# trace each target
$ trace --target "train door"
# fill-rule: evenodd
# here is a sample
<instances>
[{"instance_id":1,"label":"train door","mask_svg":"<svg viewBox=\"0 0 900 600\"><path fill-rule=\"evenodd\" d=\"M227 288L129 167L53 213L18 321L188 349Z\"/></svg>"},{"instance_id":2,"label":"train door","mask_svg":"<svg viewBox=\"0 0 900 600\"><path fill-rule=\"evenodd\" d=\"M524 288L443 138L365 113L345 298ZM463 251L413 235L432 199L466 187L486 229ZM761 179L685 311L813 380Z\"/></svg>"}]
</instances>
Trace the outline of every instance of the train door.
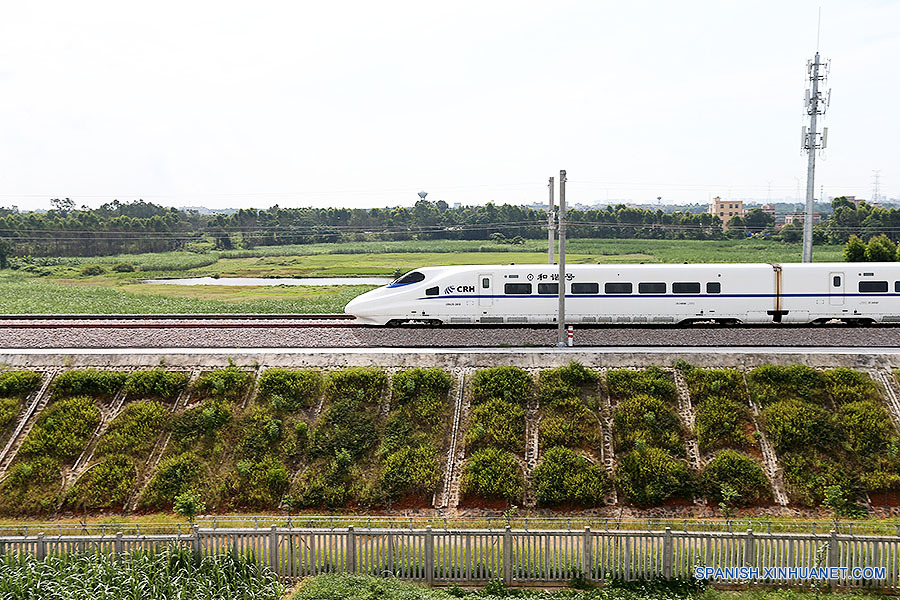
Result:
<instances>
[{"instance_id":1,"label":"train door","mask_svg":"<svg viewBox=\"0 0 900 600\"><path fill-rule=\"evenodd\" d=\"M844 272L831 272L829 275L829 303L833 306L842 306L844 303Z\"/></svg>"},{"instance_id":2,"label":"train door","mask_svg":"<svg viewBox=\"0 0 900 600\"><path fill-rule=\"evenodd\" d=\"M492 306L493 302L492 281L492 274L481 274L479 277L479 288L478 292L479 298L479 306Z\"/></svg>"}]
</instances>

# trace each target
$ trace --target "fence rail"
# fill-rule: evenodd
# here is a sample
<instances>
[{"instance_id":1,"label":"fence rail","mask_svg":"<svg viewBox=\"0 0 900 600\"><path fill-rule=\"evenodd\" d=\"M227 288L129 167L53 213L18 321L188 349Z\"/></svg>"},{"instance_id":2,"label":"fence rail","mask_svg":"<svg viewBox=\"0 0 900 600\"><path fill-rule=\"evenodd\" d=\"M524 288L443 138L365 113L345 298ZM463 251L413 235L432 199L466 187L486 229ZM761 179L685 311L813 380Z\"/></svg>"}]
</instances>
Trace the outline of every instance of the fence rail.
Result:
<instances>
[{"instance_id":1,"label":"fence rail","mask_svg":"<svg viewBox=\"0 0 900 600\"><path fill-rule=\"evenodd\" d=\"M553 530L489 529L305 528L283 528L275 526L268 528L198 528L183 534L44 535L0 536L0 554L29 553L40 559L53 555L76 553L102 553L117 556L140 550L151 551L178 544L202 555L232 554L249 557L268 565L287 581L328 572L350 572L393 577L432 584L479 583L501 578L509 585L559 585L577 576L593 581L691 577L697 567L723 569L718 583L809 584L809 580L799 568L831 568L826 579L836 587L862 587L895 591L900 590L900 537L830 533L741 532L660 530ZM876 567L885 569L874 577L854 576L853 568Z\"/></svg>"}]
</instances>

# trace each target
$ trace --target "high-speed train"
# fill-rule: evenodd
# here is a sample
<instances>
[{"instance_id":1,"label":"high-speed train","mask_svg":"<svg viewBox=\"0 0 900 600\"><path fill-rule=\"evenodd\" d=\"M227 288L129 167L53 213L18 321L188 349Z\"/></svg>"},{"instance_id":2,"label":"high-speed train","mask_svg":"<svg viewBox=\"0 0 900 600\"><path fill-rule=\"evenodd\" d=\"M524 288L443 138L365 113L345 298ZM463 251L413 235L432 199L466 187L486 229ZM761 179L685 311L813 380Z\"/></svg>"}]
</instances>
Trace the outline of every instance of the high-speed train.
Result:
<instances>
[{"instance_id":1,"label":"high-speed train","mask_svg":"<svg viewBox=\"0 0 900 600\"><path fill-rule=\"evenodd\" d=\"M741 323L820 323L837 320L849 323L900 323L900 263L786 263L778 264L729 264L573 265L565 267L565 321L570 324L686 324L698 322ZM344 310L366 325L398 325L403 323L448 324L553 324L557 321L559 270L555 265L430 266L409 272L387 285L353 298Z\"/></svg>"}]
</instances>

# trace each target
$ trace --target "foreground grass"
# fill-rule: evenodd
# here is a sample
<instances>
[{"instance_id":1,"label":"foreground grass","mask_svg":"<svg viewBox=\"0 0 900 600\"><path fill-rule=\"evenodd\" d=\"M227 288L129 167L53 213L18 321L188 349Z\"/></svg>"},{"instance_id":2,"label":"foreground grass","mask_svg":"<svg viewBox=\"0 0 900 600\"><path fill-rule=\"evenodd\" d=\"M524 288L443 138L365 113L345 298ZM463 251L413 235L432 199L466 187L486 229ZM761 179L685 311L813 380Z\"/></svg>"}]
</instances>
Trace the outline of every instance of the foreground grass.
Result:
<instances>
[{"instance_id":1,"label":"foreground grass","mask_svg":"<svg viewBox=\"0 0 900 600\"><path fill-rule=\"evenodd\" d=\"M44 280L13 275L0 278L0 313L14 314L31 313L94 313L98 314L207 313L343 313L344 306L353 298L375 286L297 286L259 287L201 286L193 287L138 285L126 288Z\"/></svg>"},{"instance_id":2,"label":"foreground grass","mask_svg":"<svg viewBox=\"0 0 900 600\"><path fill-rule=\"evenodd\" d=\"M170 549L153 554L133 553L116 559L103 555L72 555L64 557L51 556L41 562L30 556L7 555L0 562L0 598L55 600L74 599L109 600L127 598L142 598L158 600L279 600L284 593L284 588L267 568L246 560L226 555L196 559L191 551Z\"/></svg>"},{"instance_id":3,"label":"foreground grass","mask_svg":"<svg viewBox=\"0 0 900 600\"><path fill-rule=\"evenodd\" d=\"M869 594L796 592L792 590L758 590L739 592L727 592L701 588L692 582L674 582L670 584L635 583L618 586L614 584L600 588L579 591L569 590L554 592L506 589L498 582L492 582L480 590L464 590L454 586L447 589L433 589L392 579L382 579L360 575L332 574L308 579L293 596L292 600L449 600L455 598L469 600L499 598L517 598L528 600L670 600L682 598L694 598L702 600L810 600L821 598L836 600L873 600L884 596Z\"/></svg>"},{"instance_id":4,"label":"foreground grass","mask_svg":"<svg viewBox=\"0 0 900 600\"><path fill-rule=\"evenodd\" d=\"M521 245L494 244L482 241L431 241L367 242L282 246L204 253L178 252L100 257L37 259L25 269L0 274L0 313L41 313L64 312L105 313L198 313L271 312L326 313L341 312L348 301L371 286L254 286L250 287L153 285L141 283L144 279L211 276L228 277L291 277L390 276L419 267L453 264L544 264L547 259L545 241L532 239ZM798 261L801 245L751 239L715 241L677 240L629 240L569 239L567 258L568 264L631 263L782 262ZM816 246L814 256L816 261L841 261L842 246ZM85 265L100 265L104 272L93 277L80 274ZM119 274L110 267L122 263L131 265L138 270Z\"/></svg>"}]
</instances>

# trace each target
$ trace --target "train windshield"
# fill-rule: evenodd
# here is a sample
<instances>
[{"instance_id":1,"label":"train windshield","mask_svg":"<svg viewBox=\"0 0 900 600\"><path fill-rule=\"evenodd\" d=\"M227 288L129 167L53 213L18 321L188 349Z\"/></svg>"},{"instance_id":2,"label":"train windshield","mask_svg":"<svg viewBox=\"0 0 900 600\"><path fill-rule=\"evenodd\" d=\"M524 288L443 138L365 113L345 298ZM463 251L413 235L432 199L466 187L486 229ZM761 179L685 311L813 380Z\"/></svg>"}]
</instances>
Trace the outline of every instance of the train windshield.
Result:
<instances>
[{"instance_id":1,"label":"train windshield","mask_svg":"<svg viewBox=\"0 0 900 600\"><path fill-rule=\"evenodd\" d=\"M407 285L405 284L417 283L423 281L425 277L423 273L415 271L406 274L393 281L390 285L392 286Z\"/></svg>"}]
</instances>

